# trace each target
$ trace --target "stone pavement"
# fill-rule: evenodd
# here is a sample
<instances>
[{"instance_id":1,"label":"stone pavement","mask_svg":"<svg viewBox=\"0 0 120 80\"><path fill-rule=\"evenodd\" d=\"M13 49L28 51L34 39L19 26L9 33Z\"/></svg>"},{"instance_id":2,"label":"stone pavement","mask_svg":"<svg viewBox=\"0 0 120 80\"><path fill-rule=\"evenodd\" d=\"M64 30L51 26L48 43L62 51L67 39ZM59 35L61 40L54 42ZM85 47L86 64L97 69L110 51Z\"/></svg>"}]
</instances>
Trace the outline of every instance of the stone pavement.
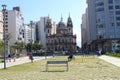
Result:
<instances>
[{"instance_id":1,"label":"stone pavement","mask_svg":"<svg viewBox=\"0 0 120 80\"><path fill-rule=\"evenodd\" d=\"M12 58L10 63L9 60L6 60L6 67L10 67L16 65L22 64L26 63L31 62L31 61L28 56L25 57L17 58L15 62L14 61ZM45 59L45 57L43 56L41 57L34 57L34 61L41 60L41 59ZM0 69L4 68L4 63L0 63ZM51 56L47 57L47 58L51 58L49 57Z\"/></svg>"},{"instance_id":2,"label":"stone pavement","mask_svg":"<svg viewBox=\"0 0 120 80\"><path fill-rule=\"evenodd\" d=\"M119 67L120 67L120 59L118 58L107 56L103 55L98 57L103 60L113 64Z\"/></svg>"}]
</instances>

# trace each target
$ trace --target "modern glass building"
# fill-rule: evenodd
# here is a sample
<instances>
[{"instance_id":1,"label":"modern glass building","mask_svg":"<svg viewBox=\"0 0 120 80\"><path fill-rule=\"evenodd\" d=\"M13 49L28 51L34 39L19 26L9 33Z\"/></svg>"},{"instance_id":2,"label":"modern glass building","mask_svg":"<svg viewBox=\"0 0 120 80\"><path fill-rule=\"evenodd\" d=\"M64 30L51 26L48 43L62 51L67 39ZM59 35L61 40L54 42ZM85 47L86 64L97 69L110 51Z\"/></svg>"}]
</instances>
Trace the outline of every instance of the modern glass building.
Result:
<instances>
[{"instance_id":1,"label":"modern glass building","mask_svg":"<svg viewBox=\"0 0 120 80\"><path fill-rule=\"evenodd\" d=\"M84 21L83 19L82 28L81 28L82 30L84 26L85 27L83 24L86 20L86 34L90 35L89 36L89 38L82 39L87 41L85 42L83 42L82 45L83 48L89 48L91 50L96 50L96 48L106 51L119 51L120 49L120 0L87 0L88 7L87 7L86 11L84 18L86 18ZM85 36L83 33L82 36Z\"/></svg>"}]
</instances>

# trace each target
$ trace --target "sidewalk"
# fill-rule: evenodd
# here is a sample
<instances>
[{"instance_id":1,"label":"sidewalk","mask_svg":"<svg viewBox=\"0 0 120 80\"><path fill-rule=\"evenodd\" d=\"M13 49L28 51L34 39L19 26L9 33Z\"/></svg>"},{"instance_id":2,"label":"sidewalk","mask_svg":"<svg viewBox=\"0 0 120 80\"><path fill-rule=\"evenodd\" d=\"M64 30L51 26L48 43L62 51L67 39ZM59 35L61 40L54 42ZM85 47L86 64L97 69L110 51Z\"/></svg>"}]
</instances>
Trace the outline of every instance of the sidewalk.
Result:
<instances>
[{"instance_id":1,"label":"sidewalk","mask_svg":"<svg viewBox=\"0 0 120 80\"><path fill-rule=\"evenodd\" d=\"M31 62L31 61L28 56L25 57L17 58L15 62L14 63L13 58L10 63L9 60L6 60L6 67L10 67L16 65L22 64L26 63ZM45 57L43 56L41 57L34 57L34 61L41 60L41 59L45 59ZM4 68L4 63L0 63L0 69ZM47 57L47 58L51 58L49 57L51 56Z\"/></svg>"},{"instance_id":2,"label":"sidewalk","mask_svg":"<svg viewBox=\"0 0 120 80\"><path fill-rule=\"evenodd\" d=\"M113 64L119 67L120 67L120 59L118 58L107 56L103 55L99 57L97 58L99 58Z\"/></svg>"}]
</instances>

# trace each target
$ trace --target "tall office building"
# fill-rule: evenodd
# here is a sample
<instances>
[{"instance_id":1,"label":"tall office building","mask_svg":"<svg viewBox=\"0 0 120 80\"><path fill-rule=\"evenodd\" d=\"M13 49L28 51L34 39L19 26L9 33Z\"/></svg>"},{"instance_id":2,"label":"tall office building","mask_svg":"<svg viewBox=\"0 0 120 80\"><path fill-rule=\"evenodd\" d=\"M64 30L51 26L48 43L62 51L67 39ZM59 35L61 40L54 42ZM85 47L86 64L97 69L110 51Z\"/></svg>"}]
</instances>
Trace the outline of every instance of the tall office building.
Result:
<instances>
[{"instance_id":1,"label":"tall office building","mask_svg":"<svg viewBox=\"0 0 120 80\"><path fill-rule=\"evenodd\" d=\"M88 9L85 14L86 14L86 20L84 20L83 19L83 23L85 23L84 21L87 21L86 25L84 25L82 24L82 29L86 26L86 34L89 34L90 38L85 38L86 40L86 42L82 43L82 46L85 48L89 48L91 50L95 50L96 48L101 49L107 51L113 51L120 50L120 45L119 47L120 43L120 0L87 0L88 7L86 8ZM86 35L81 35L84 36ZM84 42L84 39L83 40Z\"/></svg>"},{"instance_id":2,"label":"tall office building","mask_svg":"<svg viewBox=\"0 0 120 80\"><path fill-rule=\"evenodd\" d=\"M24 43L24 21L20 7L13 7L13 10L6 10L6 12L2 14L6 16L4 17L5 23L6 30L5 28L6 35L9 35L9 40L6 42L9 42L10 45L12 45L16 42L20 42L23 41Z\"/></svg>"},{"instance_id":3,"label":"tall office building","mask_svg":"<svg viewBox=\"0 0 120 80\"><path fill-rule=\"evenodd\" d=\"M4 40L3 39L3 15L1 11L0 13L0 41Z\"/></svg>"}]
</instances>

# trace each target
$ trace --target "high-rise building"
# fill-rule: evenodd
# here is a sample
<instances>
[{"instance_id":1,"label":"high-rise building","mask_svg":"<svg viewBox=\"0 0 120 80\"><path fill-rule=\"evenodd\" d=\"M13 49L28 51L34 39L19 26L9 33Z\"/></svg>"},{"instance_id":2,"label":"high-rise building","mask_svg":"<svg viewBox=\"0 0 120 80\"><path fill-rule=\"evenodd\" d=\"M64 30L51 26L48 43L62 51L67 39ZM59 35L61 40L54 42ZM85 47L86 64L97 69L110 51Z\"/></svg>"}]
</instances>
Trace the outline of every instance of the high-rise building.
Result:
<instances>
[{"instance_id":1,"label":"high-rise building","mask_svg":"<svg viewBox=\"0 0 120 80\"><path fill-rule=\"evenodd\" d=\"M26 23L25 26L25 44L26 44L30 43L31 37L31 29Z\"/></svg>"},{"instance_id":2,"label":"high-rise building","mask_svg":"<svg viewBox=\"0 0 120 80\"><path fill-rule=\"evenodd\" d=\"M86 34L90 34L88 35L90 36L89 38L87 37L82 39L83 41L84 42L85 38L86 40L86 42L85 43L82 43L82 46L91 49L89 50L93 50L100 49L106 51L116 51L120 50L120 0L87 0L87 2L88 6L85 15L86 13L86 20L83 20L82 27L82 31L85 26L86 26ZM86 35L83 32L82 35L83 33L82 37ZM84 22L87 25L83 25ZM83 21L87 21L86 23Z\"/></svg>"},{"instance_id":3,"label":"high-rise building","mask_svg":"<svg viewBox=\"0 0 120 80\"><path fill-rule=\"evenodd\" d=\"M10 36L9 37L9 40L8 41L10 45L13 45L14 43L23 41L24 43L24 21L20 7L13 7L13 10L6 10L6 12L2 14L6 16L4 17L6 30L5 29L6 35Z\"/></svg>"},{"instance_id":4,"label":"high-rise building","mask_svg":"<svg viewBox=\"0 0 120 80\"><path fill-rule=\"evenodd\" d=\"M0 41L4 40L3 39L3 15L1 11L0 13Z\"/></svg>"},{"instance_id":5,"label":"high-rise building","mask_svg":"<svg viewBox=\"0 0 120 80\"><path fill-rule=\"evenodd\" d=\"M36 31L36 24L37 26L36 22L31 22L33 23L25 24L25 36L24 34L25 38L25 44L30 43L31 43L31 39L33 44L36 40L36 34L37 36Z\"/></svg>"}]
</instances>

